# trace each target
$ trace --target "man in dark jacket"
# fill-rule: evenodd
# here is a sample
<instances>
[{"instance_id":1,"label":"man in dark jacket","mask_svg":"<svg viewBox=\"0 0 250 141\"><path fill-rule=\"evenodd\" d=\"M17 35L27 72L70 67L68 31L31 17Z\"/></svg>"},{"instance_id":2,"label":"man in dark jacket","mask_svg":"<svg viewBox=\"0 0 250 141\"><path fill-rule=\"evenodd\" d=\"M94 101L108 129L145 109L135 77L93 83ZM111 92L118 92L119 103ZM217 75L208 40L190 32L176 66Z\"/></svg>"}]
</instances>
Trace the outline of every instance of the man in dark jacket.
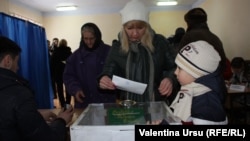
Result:
<instances>
[{"instance_id":1,"label":"man in dark jacket","mask_svg":"<svg viewBox=\"0 0 250 141\"><path fill-rule=\"evenodd\" d=\"M207 15L204 9L200 8L194 8L190 10L185 14L184 19L187 24L187 28L186 33L183 37L179 45L180 49L181 48L190 43L195 41L202 40L206 41L214 47L218 52L221 58L221 62L220 63L222 67L222 73L226 66L226 56L224 50L223 45L219 37L210 31L207 22Z\"/></svg>"},{"instance_id":2,"label":"man in dark jacket","mask_svg":"<svg viewBox=\"0 0 250 141\"><path fill-rule=\"evenodd\" d=\"M64 112L60 112L57 117L51 113L39 113L36 107L35 99L31 89L30 89L26 80L18 76L16 73L18 69L18 62L20 55L21 49L16 43L9 39L5 37L1 36L0 39L0 108L1 112L0 117L0 140L3 141L64 141L66 133L66 125L72 120L73 112L72 107ZM46 123L45 119L50 119L50 126Z\"/></svg>"}]
</instances>

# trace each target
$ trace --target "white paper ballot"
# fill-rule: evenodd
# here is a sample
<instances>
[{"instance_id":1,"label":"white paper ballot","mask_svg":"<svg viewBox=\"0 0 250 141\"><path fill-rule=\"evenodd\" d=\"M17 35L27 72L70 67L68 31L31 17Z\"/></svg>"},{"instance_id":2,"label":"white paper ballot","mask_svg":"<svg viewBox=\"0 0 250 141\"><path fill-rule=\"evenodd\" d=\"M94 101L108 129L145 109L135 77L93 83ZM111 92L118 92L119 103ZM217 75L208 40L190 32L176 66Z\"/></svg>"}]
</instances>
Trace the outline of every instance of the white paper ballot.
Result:
<instances>
[{"instance_id":1,"label":"white paper ballot","mask_svg":"<svg viewBox=\"0 0 250 141\"><path fill-rule=\"evenodd\" d=\"M116 88L122 90L138 94L142 95L144 92L147 86L147 84L142 83L133 81L120 77L119 77L115 75L113 75L112 82L115 84Z\"/></svg>"},{"instance_id":2,"label":"white paper ballot","mask_svg":"<svg viewBox=\"0 0 250 141\"><path fill-rule=\"evenodd\" d=\"M243 85L231 84L229 88L231 90L240 92L244 92L246 88L247 87Z\"/></svg>"}]
</instances>

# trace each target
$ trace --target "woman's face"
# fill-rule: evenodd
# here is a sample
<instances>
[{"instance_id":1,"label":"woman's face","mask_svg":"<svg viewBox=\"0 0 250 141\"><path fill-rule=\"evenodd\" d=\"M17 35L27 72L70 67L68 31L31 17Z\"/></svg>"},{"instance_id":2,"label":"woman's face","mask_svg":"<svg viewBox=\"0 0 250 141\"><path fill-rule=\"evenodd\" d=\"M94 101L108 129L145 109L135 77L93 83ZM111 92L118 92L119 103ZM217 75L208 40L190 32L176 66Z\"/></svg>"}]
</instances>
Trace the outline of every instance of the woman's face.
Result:
<instances>
[{"instance_id":1,"label":"woman's face","mask_svg":"<svg viewBox=\"0 0 250 141\"><path fill-rule=\"evenodd\" d=\"M146 23L141 21L130 21L124 25L124 28L128 37L129 40L134 42L135 41L140 41L142 37L145 33L146 29Z\"/></svg>"},{"instance_id":2,"label":"woman's face","mask_svg":"<svg viewBox=\"0 0 250 141\"><path fill-rule=\"evenodd\" d=\"M83 39L88 48L93 48L94 44L96 40L96 38L93 33L88 31L84 31L83 34Z\"/></svg>"}]
</instances>

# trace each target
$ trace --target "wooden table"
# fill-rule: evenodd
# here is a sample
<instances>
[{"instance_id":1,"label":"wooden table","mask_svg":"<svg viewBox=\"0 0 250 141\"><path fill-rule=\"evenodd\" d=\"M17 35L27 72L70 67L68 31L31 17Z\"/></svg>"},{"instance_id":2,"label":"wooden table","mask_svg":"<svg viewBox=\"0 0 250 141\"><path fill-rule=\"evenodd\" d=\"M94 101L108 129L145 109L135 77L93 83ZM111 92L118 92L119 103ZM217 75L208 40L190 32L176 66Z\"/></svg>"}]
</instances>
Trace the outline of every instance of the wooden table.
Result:
<instances>
[{"instance_id":1,"label":"wooden table","mask_svg":"<svg viewBox=\"0 0 250 141\"><path fill-rule=\"evenodd\" d=\"M236 91L235 91L228 89L227 94L228 98L229 96L229 100L230 104L229 102L229 108L233 108L234 107L233 102L234 98L242 96L244 96L244 99L243 104L245 104L246 106L247 102L246 96L249 95L250 95L250 89L248 86L244 92Z\"/></svg>"},{"instance_id":2,"label":"wooden table","mask_svg":"<svg viewBox=\"0 0 250 141\"><path fill-rule=\"evenodd\" d=\"M249 103L247 99L247 96L250 96L250 87L246 87L245 91L244 92L236 91L235 91L228 89L227 95L229 104L228 102L228 105L229 115L232 120L230 121L234 121L236 116L239 116L237 112L240 112L237 110L242 109L244 110L242 111L247 111L250 107L249 105L248 107L248 103ZM241 98L239 97L243 97L243 101L241 102L237 102L237 98ZM247 123L247 115L244 120L245 120L245 123ZM245 112L244 114L246 114Z\"/></svg>"},{"instance_id":3,"label":"wooden table","mask_svg":"<svg viewBox=\"0 0 250 141\"><path fill-rule=\"evenodd\" d=\"M71 122L67 125L68 127L72 124L74 123L74 122L79 116L83 111L85 109L74 109L74 114ZM56 114L56 115L62 110L58 108L53 108L55 109L39 109L39 111L44 111L42 110L49 111L50 111Z\"/></svg>"}]
</instances>

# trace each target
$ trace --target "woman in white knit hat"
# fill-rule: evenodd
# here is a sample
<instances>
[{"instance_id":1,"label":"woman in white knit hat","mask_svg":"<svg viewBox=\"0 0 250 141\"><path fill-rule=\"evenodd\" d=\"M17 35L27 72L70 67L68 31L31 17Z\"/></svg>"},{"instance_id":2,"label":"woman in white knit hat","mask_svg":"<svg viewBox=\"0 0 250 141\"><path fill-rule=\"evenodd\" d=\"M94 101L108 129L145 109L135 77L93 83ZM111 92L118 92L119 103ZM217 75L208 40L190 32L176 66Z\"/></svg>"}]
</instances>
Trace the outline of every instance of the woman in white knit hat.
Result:
<instances>
[{"instance_id":1,"label":"woman in white knit hat","mask_svg":"<svg viewBox=\"0 0 250 141\"><path fill-rule=\"evenodd\" d=\"M147 84L147 87L144 93L141 95L124 91L119 91L120 96L121 100L129 99L138 102L144 102L165 100L171 97L170 95L174 96L174 92L178 90L178 82L174 74L174 72L176 65L174 62L174 57L171 53L171 49L169 46L168 42L164 36L157 34L151 29L148 18L149 12L147 8L141 1L137 0L132 0L121 10L122 24L123 24L122 29L119 34L118 40L114 40L112 48L104 66L104 70L99 78L99 84L100 88L104 89L115 90L116 88L115 84L111 80L113 75L117 75L130 80L139 82Z\"/></svg>"},{"instance_id":2,"label":"woman in white knit hat","mask_svg":"<svg viewBox=\"0 0 250 141\"><path fill-rule=\"evenodd\" d=\"M221 58L217 51L214 48L214 47L207 42L202 40L198 40L200 41L193 42L185 46L179 51L175 60L177 67L175 73L177 78L181 85L181 88L177 95L175 99L170 106L170 108L175 116L181 120L183 124L206 125L224 125L228 123L226 113L223 107L223 95L224 97L223 87L225 87L223 80L220 75L220 67L219 65ZM160 121L154 121L153 124L159 124Z\"/></svg>"}]
</instances>

